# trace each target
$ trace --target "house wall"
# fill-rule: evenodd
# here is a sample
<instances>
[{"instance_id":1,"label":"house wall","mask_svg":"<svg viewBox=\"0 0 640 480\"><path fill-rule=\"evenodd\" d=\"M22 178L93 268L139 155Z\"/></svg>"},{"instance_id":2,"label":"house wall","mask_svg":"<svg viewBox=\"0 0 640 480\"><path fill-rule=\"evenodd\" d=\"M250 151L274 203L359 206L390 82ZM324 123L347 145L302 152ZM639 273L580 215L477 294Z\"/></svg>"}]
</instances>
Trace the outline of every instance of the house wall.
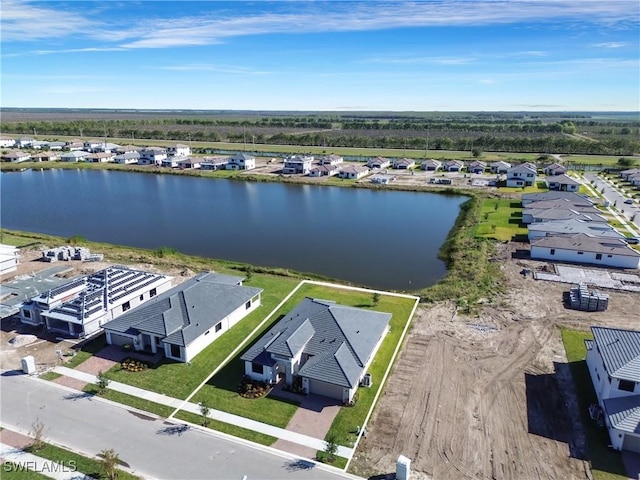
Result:
<instances>
[{"instance_id":1,"label":"house wall","mask_svg":"<svg viewBox=\"0 0 640 480\"><path fill-rule=\"evenodd\" d=\"M591 378L598 400L600 406L602 406L603 399L610 398L611 390L611 378L606 371L601 356L597 350L594 342L593 348L587 351L586 361Z\"/></svg>"},{"instance_id":2,"label":"house wall","mask_svg":"<svg viewBox=\"0 0 640 480\"><path fill-rule=\"evenodd\" d=\"M263 373L261 374L253 372L252 367L252 362L245 361L245 375L257 381L260 381L268 383L275 383L277 379L277 375L279 368L278 363L272 367L267 366L263 366Z\"/></svg>"},{"instance_id":3,"label":"house wall","mask_svg":"<svg viewBox=\"0 0 640 480\"><path fill-rule=\"evenodd\" d=\"M585 251L581 255L577 251L558 249L553 249L546 247L531 245L531 259L539 259L601 265L620 268L629 268L634 269L640 267L640 257L625 256L614 254L602 254L600 259L597 258L597 253Z\"/></svg>"}]
</instances>

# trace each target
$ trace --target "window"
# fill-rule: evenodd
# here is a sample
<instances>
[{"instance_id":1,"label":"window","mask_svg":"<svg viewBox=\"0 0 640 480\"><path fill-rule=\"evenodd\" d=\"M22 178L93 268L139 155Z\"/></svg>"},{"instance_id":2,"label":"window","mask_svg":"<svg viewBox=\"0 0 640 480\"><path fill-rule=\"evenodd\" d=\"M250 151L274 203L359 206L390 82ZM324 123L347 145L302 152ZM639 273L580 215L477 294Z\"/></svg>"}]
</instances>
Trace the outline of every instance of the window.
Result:
<instances>
[{"instance_id":1,"label":"window","mask_svg":"<svg viewBox=\"0 0 640 480\"><path fill-rule=\"evenodd\" d=\"M619 380L619 385L618 389L621 390L629 392L634 392L635 386L635 382L630 381L626 380Z\"/></svg>"},{"instance_id":2,"label":"window","mask_svg":"<svg viewBox=\"0 0 640 480\"><path fill-rule=\"evenodd\" d=\"M245 308L248 309L251 307L251 300L247 302L246 301Z\"/></svg>"},{"instance_id":3,"label":"window","mask_svg":"<svg viewBox=\"0 0 640 480\"><path fill-rule=\"evenodd\" d=\"M152 288L154 289L151 289L149 293L150 297L151 297L155 296L157 292L156 293L156 288Z\"/></svg>"},{"instance_id":4,"label":"window","mask_svg":"<svg viewBox=\"0 0 640 480\"><path fill-rule=\"evenodd\" d=\"M125 312L129 310L130 308L130 302L128 301L122 305L122 311Z\"/></svg>"},{"instance_id":5,"label":"window","mask_svg":"<svg viewBox=\"0 0 640 480\"><path fill-rule=\"evenodd\" d=\"M263 366L254 362L252 362L252 373L264 374L263 373Z\"/></svg>"},{"instance_id":6,"label":"window","mask_svg":"<svg viewBox=\"0 0 640 480\"><path fill-rule=\"evenodd\" d=\"M31 318L31 312L28 310L23 310L23 313L24 317L29 318Z\"/></svg>"},{"instance_id":7,"label":"window","mask_svg":"<svg viewBox=\"0 0 640 480\"><path fill-rule=\"evenodd\" d=\"M215 325L215 332L219 332L222 328L222 322L220 322Z\"/></svg>"},{"instance_id":8,"label":"window","mask_svg":"<svg viewBox=\"0 0 640 480\"><path fill-rule=\"evenodd\" d=\"M599 374L597 374L597 378L599 382L601 379Z\"/></svg>"},{"instance_id":9,"label":"window","mask_svg":"<svg viewBox=\"0 0 640 480\"><path fill-rule=\"evenodd\" d=\"M612 258L612 255L608 254L607 257L608 258Z\"/></svg>"},{"instance_id":10,"label":"window","mask_svg":"<svg viewBox=\"0 0 640 480\"><path fill-rule=\"evenodd\" d=\"M582 255L585 253L581 251L578 251L577 253L578 255Z\"/></svg>"},{"instance_id":11,"label":"window","mask_svg":"<svg viewBox=\"0 0 640 480\"><path fill-rule=\"evenodd\" d=\"M207 330L204 334L205 336L209 334L210 332L210 330Z\"/></svg>"},{"instance_id":12,"label":"window","mask_svg":"<svg viewBox=\"0 0 640 480\"><path fill-rule=\"evenodd\" d=\"M555 255L555 249L550 249L550 255Z\"/></svg>"},{"instance_id":13,"label":"window","mask_svg":"<svg viewBox=\"0 0 640 480\"><path fill-rule=\"evenodd\" d=\"M596 253L596 260L601 260L602 258L602 254L598 253L597 255Z\"/></svg>"},{"instance_id":14,"label":"window","mask_svg":"<svg viewBox=\"0 0 640 480\"><path fill-rule=\"evenodd\" d=\"M144 299L144 295L142 295L144 294L140 295L139 300L142 302Z\"/></svg>"},{"instance_id":15,"label":"window","mask_svg":"<svg viewBox=\"0 0 640 480\"><path fill-rule=\"evenodd\" d=\"M180 346L171 344L170 347L170 355L175 358L181 358L181 351Z\"/></svg>"}]
</instances>

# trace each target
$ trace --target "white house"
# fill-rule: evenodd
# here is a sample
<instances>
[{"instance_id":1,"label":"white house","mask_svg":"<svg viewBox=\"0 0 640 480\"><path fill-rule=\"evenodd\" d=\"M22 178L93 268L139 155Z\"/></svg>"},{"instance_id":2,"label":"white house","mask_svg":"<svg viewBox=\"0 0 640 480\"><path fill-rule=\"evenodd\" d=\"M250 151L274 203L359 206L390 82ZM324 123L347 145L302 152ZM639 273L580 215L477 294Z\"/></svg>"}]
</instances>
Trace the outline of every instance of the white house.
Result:
<instances>
[{"instance_id":1,"label":"white house","mask_svg":"<svg viewBox=\"0 0 640 480\"><path fill-rule=\"evenodd\" d=\"M612 226L607 223L599 222L592 222L576 219L571 219L564 221L554 221L531 223L528 227L528 238L530 242L543 237L554 235L574 235L578 233L584 233L592 236L624 239L625 237Z\"/></svg>"},{"instance_id":2,"label":"white house","mask_svg":"<svg viewBox=\"0 0 640 480\"><path fill-rule=\"evenodd\" d=\"M390 184L394 179L395 181L396 177L391 175L380 174L376 174L370 177L370 182L374 184L385 185Z\"/></svg>"},{"instance_id":3,"label":"white house","mask_svg":"<svg viewBox=\"0 0 640 480\"><path fill-rule=\"evenodd\" d=\"M16 140L12 138L0 137L0 148L14 147L16 143Z\"/></svg>"},{"instance_id":4,"label":"white house","mask_svg":"<svg viewBox=\"0 0 640 480\"><path fill-rule=\"evenodd\" d=\"M254 156L244 153L239 153L232 156L227 159L226 168L228 170L250 170L256 168L256 160Z\"/></svg>"},{"instance_id":5,"label":"white house","mask_svg":"<svg viewBox=\"0 0 640 480\"><path fill-rule=\"evenodd\" d=\"M45 151L36 153L32 156L32 160L42 162L55 161L60 159L60 154L54 151Z\"/></svg>"},{"instance_id":6,"label":"white house","mask_svg":"<svg viewBox=\"0 0 640 480\"><path fill-rule=\"evenodd\" d=\"M18 163L27 161L31 159L31 155L29 153L17 150L2 154L0 159L5 162Z\"/></svg>"},{"instance_id":7,"label":"white house","mask_svg":"<svg viewBox=\"0 0 640 480\"><path fill-rule=\"evenodd\" d=\"M62 162L76 162L83 161L85 157L89 155L89 153L85 151L77 150L69 151L62 154L60 158Z\"/></svg>"},{"instance_id":8,"label":"white house","mask_svg":"<svg viewBox=\"0 0 640 480\"><path fill-rule=\"evenodd\" d=\"M564 166L558 163L554 163L545 167L543 170L545 174L550 176L561 175L565 174L567 170Z\"/></svg>"},{"instance_id":9,"label":"white house","mask_svg":"<svg viewBox=\"0 0 640 480\"><path fill-rule=\"evenodd\" d=\"M309 176L314 177L320 177L325 176L329 177L339 174L340 168L336 165L326 164L322 164L324 165L319 165L313 168L309 172Z\"/></svg>"},{"instance_id":10,"label":"white house","mask_svg":"<svg viewBox=\"0 0 640 480\"><path fill-rule=\"evenodd\" d=\"M243 278L207 272L190 279L104 325L107 343L118 345L131 345L135 350L156 353L161 350L167 358L182 362L189 362L200 352L253 311L260 306L262 289L242 285Z\"/></svg>"},{"instance_id":11,"label":"white house","mask_svg":"<svg viewBox=\"0 0 640 480\"><path fill-rule=\"evenodd\" d=\"M365 176L369 173L369 168L365 166L357 165L352 165L344 168L340 170L338 174L339 178L346 179L359 179Z\"/></svg>"},{"instance_id":12,"label":"white house","mask_svg":"<svg viewBox=\"0 0 640 480\"><path fill-rule=\"evenodd\" d=\"M245 365L244 373L254 380L275 383L281 379L288 385L299 385L304 392L334 398L346 403L351 402L389 328L391 314L340 305L332 301L313 299L307 297L248 349L241 357Z\"/></svg>"},{"instance_id":13,"label":"white house","mask_svg":"<svg viewBox=\"0 0 640 480\"><path fill-rule=\"evenodd\" d=\"M443 170L447 171L448 172L458 172L462 171L464 167L464 163L462 161L454 160L449 160L451 161L446 161L443 165Z\"/></svg>"},{"instance_id":14,"label":"white house","mask_svg":"<svg viewBox=\"0 0 640 480\"><path fill-rule=\"evenodd\" d=\"M557 209L549 208L539 209L527 208L523 210L522 224L533 224L542 222L561 221L565 221L573 219L581 220L586 222L603 223L608 223L608 219L599 213L597 213L590 211L578 211L570 209Z\"/></svg>"},{"instance_id":15,"label":"white house","mask_svg":"<svg viewBox=\"0 0 640 480\"><path fill-rule=\"evenodd\" d=\"M227 168L228 162L227 158L215 157L209 158L211 157L203 157L202 161L200 166L201 170L223 170Z\"/></svg>"},{"instance_id":16,"label":"white house","mask_svg":"<svg viewBox=\"0 0 640 480\"><path fill-rule=\"evenodd\" d=\"M318 161L319 165L338 165L342 163L343 163L344 159L342 156L331 154L332 155L328 155L319 157Z\"/></svg>"},{"instance_id":17,"label":"white house","mask_svg":"<svg viewBox=\"0 0 640 480\"><path fill-rule=\"evenodd\" d=\"M114 153L108 152L95 152L97 153L92 153L84 157L84 162L95 163L106 163L114 161L115 157Z\"/></svg>"},{"instance_id":18,"label":"white house","mask_svg":"<svg viewBox=\"0 0 640 480\"><path fill-rule=\"evenodd\" d=\"M425 159L421 164L421 169L427 171L436 171L440 169L443 163L439 161L434 159Z\"/></svg>"},{"instance_id":19,"label":"white house","mask_svg":"<svg viewBox=\"0 0 640 480\"><path fill-rule=\"evenodd\" d=\"M579 191L580 183L572 178L565 174L555 174L547 177L545 181L549 190L555 190L571 192L575 192Z\"/></svg>"},{"instance_id":20,"label":"white house","mask_svg":"<svg viewBox=\"0 0 640 480\"><path fill-rule=\"evenodd\" d=\"M59 287L47 291L22 304L20 315L20 322L35 326L44 325L48 331L54 331L77 337L89 336L100 331L105 323L167 290L171 287L172 277L135 270L120 266L112 266L84 277L77 278Z\"/></svg>"},{"instance_id":21,"label":"white house","mask_svg":"<svg viewBox=\"0 0 640 480\"><path fill-rule=\"evenodd\" d=\"M585 340L585 344L587 351L586 362L611 443L613 449L640 452L640 369L640 331L628 330L592 326L591 330L594 338Z\"/></svg>"},{"instance_id":22,"label":"white house","mask_svg":"<svg viewBox=\"0 0 640 480\"><path fill-rule=\"evenodd\" d=\"M15 140L15 145L19 148L29 148L36 140L32 138L27 137L23 137Z\"/></svg>"},{"instance_id":23,"label":"white house","mask_svg":"<svg viewBox=\"0 0 640 480\"><path fill-rule=\"evenodd\" d=\"M143 165L161 165L162 161L167 158L167 154L165 148L152 147L148 147L143 149L139 152L140 156L138 164Z\"/></svg>"},{"instance_id":24,"label":"white house","mask_svg":"<svg viewBox=\"0 0 640 480\"><path fill-rule=\"evenodd\" d=\"M371 168L371 169L375 168L379 169L388 168L391 164L391 160L387 158L381 157L374 157L376 158L372 158L368 159L366 163L367 167Z\"/></svg>"},{"instance_id":25,"label":"white house","mask_svg":"<svg viewBox=\"0 0 640 480\"><path fill-rule=\"evenodd\" d=\"M122 153L118 155L114 159L116 163L121 164L137 164L139 160L140 154L136 151L127 151L129 152Z\"/></svg>"},{"instance_id":26,"label":"white house","mask_svg":"<svg viewBox=\"0 0 640 480\"><path fill-rule=\"evenodd\" d=\"M523 206L527 206L532 203L542 201L561 199L567 199L577 203L582 203L586 201L592 204L595 203L588 197L573 192L555 191L547 191L549 192L526 193L521 196L521 199Z\"/></svg>"},{"instance_id":27,"label":"white house","mask_svg":"<svg viewBox=\"0 0 640 480\"><path fill-rule=\"evenodd\" d=\"M498 174L506 174L508 171L512 166L510 163L503 161L498 161L490 164L490 169L491 173Z\"/></svg>"},{"instance_id":28,"label":"white house","mask_svg":"<svg viewBox=\"0 0 640 480\"><path fill-rule=\"evenodd\" d=\"M284 165L282 171L283 174L301 174L305 175L309 173L311 169L314 160L314 156L298 155L294 155L284 158Z\"/></svg>"},{"instance_id":29,"label":"white house","mask_svg":"<svg viewBox=\"0 0 640 480\"><path fill-rule=\"evenodd\" d=\"M19 250L17 247L3 244L0 244L0 275L4 275L17 270L17 266L19 263Z\"/></svg>"},{"instance_id":30,"label":"white house","mask_svg":"<svg viewBox=\"0 0 640 480\"><path fill-rule=\"evenodd\" d=\"M178 160L180 160L176 157L169 156L161 161L161 166L165 168L178 168Z\"/></svg>"},{"instance_id":31,"label":"white house","mask_svg":"<svg viewBox=\"0 0 640 480\"><path fill-rule=\"evenodd\" d=\"M201 161L199 158L183 157L179 157L177 156L172 158L178 158L178 168L183 169L199 169L201 165Z\"/></svg>"},{"instance_id":32,"label":"white house","mask_svg":"<svg viewBox=\"0 0 640 480\"><path fill-rule=\"evenodd\" d=\"M170 156L174 156L187 157L191 155L191 148L187 145L181 144L178 144L167 147L167 154Z\"/></svg>"},{"instance_id":33,"label":"white house","mask_svg":"<svg viewBox=\"0 0 640 480\"><path fill-rule=\"evenodd\" d=\"M403 170L412 169L415 165L415 160L407 158L395 158L392 163L392 167L395 169L405 169Z\"/></svg>"},{"instance_id":34,"label":"white house","mask_svg":"<svg viewBox=\"0 0 640 480\"><path fill-rule=\"evenodd\" d=\"M530 164L522 164L509 168L507 171L506 187L517 187L532 186L535 184L537 175L536 168L531 166Z\"/></svg>"},{"instance_id":35,"label":"white house","mask_svg":"<svg viewBox=\"0 0 640 480\"><path fill-rule=\"evenodd\" d=\"M544 237L531 242L531 259L549 260L563 262L569 262L630 269L636 269L640 267L640 253L629 246L626 241L620 239L597 237L582 233L572 235L557 235Z\"/></svg>"},{"instance_id":36,"label":"white house","mask_svg":"<svg viewBox=\"0 0 640 480\"><path fill-rule=\"evenodd\" d=\"M484 173L488 165L484 162L475 160L477 161L475 161L470 162L467 166L467 171L470 173L476 174L480 174Z\"/></svg>"}]
</instances>

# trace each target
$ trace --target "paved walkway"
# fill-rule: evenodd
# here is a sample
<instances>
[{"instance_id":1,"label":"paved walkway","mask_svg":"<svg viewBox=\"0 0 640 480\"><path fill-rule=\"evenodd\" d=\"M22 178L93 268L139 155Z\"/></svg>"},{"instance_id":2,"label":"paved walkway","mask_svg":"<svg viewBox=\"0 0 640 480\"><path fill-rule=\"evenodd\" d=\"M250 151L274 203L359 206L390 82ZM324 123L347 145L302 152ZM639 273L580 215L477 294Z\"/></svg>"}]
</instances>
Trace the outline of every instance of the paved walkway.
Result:
<instances>
[{"instance_id":1,"label":"paved walkway","mask_svg":"<svg viewBox=\"0 0 640 480\"><path fill-rule=\"evenodd\" d=\"M212 409L209 417L213 419L254 431L316 450L324 450L326 446L324 440L270 425L225 412ZM196 404L192 403L118 382L111 381L108 388L112 390L138 397L152 402L177 408L201 416L200 407ZM93 384L98 380L94 375L58 365L53 371L62 375ZM352 448L339 446L337 454L345 458L351 458L354 452Z\"/></svg>"},{"instance_id":2,"label":"paved walkway","mask_svg":"<svg viewBox=\"0 0 640 480\"><path fill-rule=\"evenodd\" d=\"M0 442L0 458L7 462L12 462L15 466L16 471L21 471L28 470L37 472L47 477L59 480L93 480L92 478L76 471L75 466L70 464L58 463L26 452L20 448L5 444ZM6 472L6 465L1 468Z\"/></svg>"}]
</instances>

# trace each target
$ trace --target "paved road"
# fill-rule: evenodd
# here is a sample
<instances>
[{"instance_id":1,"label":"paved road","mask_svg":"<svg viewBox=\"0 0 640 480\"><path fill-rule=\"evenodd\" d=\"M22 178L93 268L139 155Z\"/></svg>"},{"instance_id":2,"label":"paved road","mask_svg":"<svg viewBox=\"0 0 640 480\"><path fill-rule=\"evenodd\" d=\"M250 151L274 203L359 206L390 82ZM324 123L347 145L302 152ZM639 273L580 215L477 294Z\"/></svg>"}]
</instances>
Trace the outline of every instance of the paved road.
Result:
<instances>
[{"instance_id":1,"label":"paved road","mask_svg":"<svg viewBox=\"0 0 640 480\"><path fill-rule=\"evenodd\" d=\"M588 182L595 181L595 186L599 192L604 188L603 196L609 201L612 206L615 204L616 208L621 211L624 210L623 215L630 220L635 215L633 222L640 229L640 207L636 200L632 206L623 202L629 198L622 195L612 187L610 183L606 182L601 178L595 174L591 173L585 173L584 176Z\"/></svg>"},{"instance_id":2,"label":"paved road","mask_svg":"<svg viewBox=\"0 0 640 480\"><path fill-rule=\"evenodd\" d=\"M96 398L88 397L79 392L11 372L0 377L1 399L1 425L26 433L37 419L45 424L45 438L79 452L93 456L105 449L113 448L134 472L147 478L196 480L201 479L246 479L323 479L336 480L356 477L331 471L310 462L279 454L270 449L254 447L246 442L231 440L192 428L183 432L163 420L139 414Z\"/></svg>"}]
</instances>

